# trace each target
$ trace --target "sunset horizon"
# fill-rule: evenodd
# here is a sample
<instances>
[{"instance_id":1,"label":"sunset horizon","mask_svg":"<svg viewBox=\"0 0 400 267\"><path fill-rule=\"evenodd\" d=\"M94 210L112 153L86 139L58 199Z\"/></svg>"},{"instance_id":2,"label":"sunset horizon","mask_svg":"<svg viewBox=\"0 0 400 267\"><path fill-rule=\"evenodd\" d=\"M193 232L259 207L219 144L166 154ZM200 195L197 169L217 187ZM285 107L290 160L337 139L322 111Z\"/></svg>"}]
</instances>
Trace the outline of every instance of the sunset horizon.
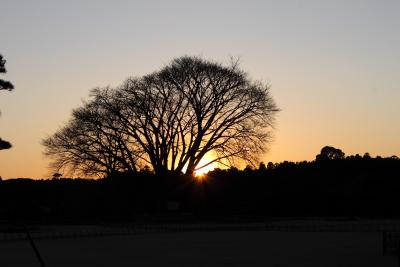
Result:
<instances>
[{"instance_id":1,"label":"sunset horizon","mask_svg":"<svg viewBox=\"0 0 400 267\"><path fill-rule=\"evenodd\" d=\"M338 266L393 267L400 264L400 175L400 0L356 0L133 0L1 0L0 33L0 266L80 267L96 266L235 267L283 266L334 267Z\"/></svg>"},{"instance_id":2,"label":"sunset horizon","mask_svg":"<svg viewBox=\"0 0 400 267\"><path fill-rule=\"evenodd\" d=\"M0 98L0 136L11 143L13 148L0 151L0 174L3 179L23 177L40 179L51 177L50 160L43 155L42 140L53 134L70 120L72 111L89 99L90 90L97 87L120 86L127 77L139 77L157 71L173 59L184 55L195 56L225 64L233 58L239 58L240 67L250 78L270 85L271 94L281 111L277 115L271 141L267 146L267 153L259 158L263 163L272 162L314 160L321 148L327 145L340 148L348 155L368 153L372 156L389 157L400 153L400 126L396 121L400 113L398 102L400 95L398 88L399 50L400 40L396 32L400 22L396 12L400 5L393 0L381 5L377 2L345 1L334 3L309 1L255 2L244 7L238 3L223 2L216 4L208 2L203 5L175 2L170 4L138 2L134 5L123 2L98 4L72 2L55 4L45 1L33 4L7 0L3 5L1 53L6 61L7 72L0 77L13 83L15 88L12 92L1 91ZM153 19L140 15L150 10L154 11ZM172 17L167 14L181 10ZM221 12L226 7L231 12ZM134 10L134 15L127 10Z\"/></svg>"}]
</instances>

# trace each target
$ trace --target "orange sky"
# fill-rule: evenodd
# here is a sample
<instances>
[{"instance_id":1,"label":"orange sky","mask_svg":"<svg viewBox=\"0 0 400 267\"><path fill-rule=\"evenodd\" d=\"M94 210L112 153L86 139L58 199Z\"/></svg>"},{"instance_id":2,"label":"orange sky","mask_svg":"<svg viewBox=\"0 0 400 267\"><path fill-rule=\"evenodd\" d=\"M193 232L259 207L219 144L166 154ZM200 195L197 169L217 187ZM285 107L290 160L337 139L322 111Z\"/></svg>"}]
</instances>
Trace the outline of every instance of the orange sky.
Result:
<instances>
[{"instance_id":1,"label":"orange sky","mask_svg":"<svg viewBox=\"0 0 400 267\"><path fill-rule=\"evenodd\" d=\"M270 83L273 97L282 111L278 114L274 140L270 146L270 152L263 157L264 161L312 160L323 146L329 145L341 148L346 154L365 153L385 156L400 155L400 88L400 50L400 15L400 1L201 1L183 1L159 2L139 1L130 3L126 1L18 1L4 0L2 4L0 52L7 60L8 73L0 78L12 81L16 88L13 92L0 92L0 137L13 142L14 148L0 152L0 174L3 178L22 177L49 177L47 167L48 162L42 155L41 139L51 134L68 120L72 109L78 107L94 86L120 85L128 76L140 76L159 69L172 59L187 54L227 62L230 56L240 56L242 68L254 79Z\"/></svg>"}]
</instances>

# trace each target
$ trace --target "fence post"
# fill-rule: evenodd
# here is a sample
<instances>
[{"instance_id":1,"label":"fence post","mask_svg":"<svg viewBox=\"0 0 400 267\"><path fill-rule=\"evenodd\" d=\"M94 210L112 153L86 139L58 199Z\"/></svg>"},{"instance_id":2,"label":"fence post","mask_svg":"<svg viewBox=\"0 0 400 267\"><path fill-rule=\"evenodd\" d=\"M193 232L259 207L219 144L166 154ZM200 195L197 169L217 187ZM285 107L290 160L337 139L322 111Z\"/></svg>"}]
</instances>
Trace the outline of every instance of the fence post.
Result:
<instances>
[{"instance_id":1,"label":"fence post","mask_svg":"<svg viewBox=\"0 0 400 267\"><path fill-rule=\"evenodd\" d=\"M382 232L382 239L383 251L383 255L386 255L387 250L386 245L387 247L387 236L386 232Z\"/></svg>"},{"instance_id":2,"label":"fence post","mask_svg":"<svg viewBox=\"0 0 400 267\"><path fill-rule=\"evenodd\" d=\"M27 237L40 263L41 267L45 267L45 264L35 244L30 234L28 229L27 228L26 233Z\"/></svg>"}]
</instances>

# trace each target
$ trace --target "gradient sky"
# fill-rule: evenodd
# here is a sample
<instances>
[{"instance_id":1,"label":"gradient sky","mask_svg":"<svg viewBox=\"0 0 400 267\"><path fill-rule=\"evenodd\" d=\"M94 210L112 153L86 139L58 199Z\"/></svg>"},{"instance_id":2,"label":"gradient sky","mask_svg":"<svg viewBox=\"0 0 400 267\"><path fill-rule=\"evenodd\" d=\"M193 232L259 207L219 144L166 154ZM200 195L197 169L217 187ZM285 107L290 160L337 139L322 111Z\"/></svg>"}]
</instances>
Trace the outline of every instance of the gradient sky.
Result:
<instances>
[{"instance_id":1,"label":"gradient sky","mask_svg":"<svg viewBox=\"0 0 400 267\"><path fill-rule=\"evenodd\" d=\"M282 111L278 114L274 140L268 154L263 157L265 162L312 160L324 145L331 145L342 149L346 154L365 153L384 156L400 155L400 0L372 1L321 1L203 1L38 1L0 0L0 52L7 60L8 73L0 78L12 81L16 88L13 92L0 91L0 137L12 142L14 148L0 151L0 174L3 178L20 177L49 177L47 167L48 161L42 154L41 139L53 133L69 119L72 109L78 107L91 89L98 86L119 85L126 77L144 75L160 68L177 56L194 55L225 62L232 56L241 57L241 66L252 78L271 84L273 97Z\"/></svg>"}]
</instances>

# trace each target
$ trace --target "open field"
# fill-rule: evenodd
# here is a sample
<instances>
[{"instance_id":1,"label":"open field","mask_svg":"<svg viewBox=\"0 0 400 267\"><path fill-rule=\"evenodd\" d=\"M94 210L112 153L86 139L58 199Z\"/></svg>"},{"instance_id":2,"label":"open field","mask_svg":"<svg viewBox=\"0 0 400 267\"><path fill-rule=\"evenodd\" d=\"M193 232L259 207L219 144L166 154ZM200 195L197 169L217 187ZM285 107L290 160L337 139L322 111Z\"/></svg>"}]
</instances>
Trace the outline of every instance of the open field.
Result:
<instances>
[{"instance_id":1,"label":"open field","mask_svg":"<svg viewBox=\"0 0 400 267\"><path fill-rule=\"evenodd\" d=\"M268 230L262 230L259 224L246 226L248 230L238 225L231 225L224 228L220 225L192 225L190 229L183 230L183 226L159 229L138 231L134 234L115 235L100 228L91 227L93 235L84 237L85 231L81 230L82 236L60 236L53 239L45 238L38 238L36 243L48 267L57 266L205 266L383 266L398 266L398 259L394 256L383 256L382 245L382 232L378 229L374 230L371 222L362 224L371 228L360 231L356 229L340 230L338 225L344 229L345 222L328 222L321 231L306 229L304 225L311 224L292 221L275 223L276 228L279 224L282 229ZM40 266L32 249L27 241L22 240L0 242L0 266ZM65 228L64 232L73 232L73 227ZM346 223L355 227L356 223ZM86 234L91 233L87 227ZM330 230L325 227L331 225Z\"/></svg>"}]
</instances>

